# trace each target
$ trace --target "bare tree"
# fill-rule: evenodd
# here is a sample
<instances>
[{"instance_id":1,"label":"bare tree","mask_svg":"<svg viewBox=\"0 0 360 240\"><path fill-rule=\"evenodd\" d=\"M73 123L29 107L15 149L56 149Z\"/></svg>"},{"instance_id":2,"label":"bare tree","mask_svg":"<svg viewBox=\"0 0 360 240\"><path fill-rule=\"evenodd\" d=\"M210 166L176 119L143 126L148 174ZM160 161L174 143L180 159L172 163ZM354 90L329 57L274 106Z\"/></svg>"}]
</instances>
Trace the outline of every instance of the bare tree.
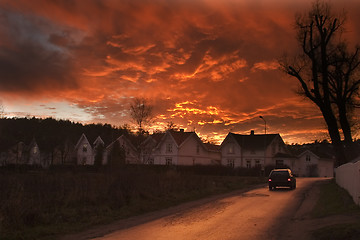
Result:
<instances>
[{"instance_id":1,"label":"bare tree","mask_svg":"<svg viewBox=\"0 0 360 240\"><path fill-rule=\"evenodd\" d=\"M322 114L327 125L329 134L335 151L338 165L347 162L338 126L339 121L343 131L346 135L347 141L351 142L351 129L347 126L349 115L348 109L355 95L359 88L357 81L354 79L358 66L358 49L352 54L348 54L344 43L341 39L345 16L336 17L332 12L329 4L322 2L316 1L313 5L312 9L306 14L296 16L296 28L298 36L298 42L301 48L301 52L291 61L287 58L281 59L280 64L285 72L298 80L301 86L300 92L317 105Z\"/></svg>"},{"instance_id":2,"label":"bare tree","mask_svg":"<svg viewBox=\"0 0 360 240\"><path fill-rule=\"evenodd\" d=\"M134 98L133 102L131 103L130 110L132 120L137 124L138 129L139 133L143 133L144 129L144 125L149 124L153 118L153 106L151 106L145 98Z\"/></svg>"},{"instance_id":3,"label":"bare tree","mask_svg":"<svg viewBox=\"0 0 360 240\"><path fill-rule=\"evenodd\" d=\"M343 132L346 146L351 146L353 142L352 139L352 119L355 108L360 106L360 105L356 98L359 97L360 77L360 70L359 47L357 46L354 52L349 52L347 48L346 44L339 44L336 52L331 60L330 73L330 92L331 98L334 103L337 106L339 122Z\"/></svg>"},{"instance_id":4,"label":"bare tree","mask_svg":"<svg viewBox=\"0 0 360 240\"><path fill-rule=\"evenodd\" d=\"M179 127L173 122L171 121L167 123L166 131L167 130L173 130L178 131L179 129Z\"/></svg>"}]
</instances>

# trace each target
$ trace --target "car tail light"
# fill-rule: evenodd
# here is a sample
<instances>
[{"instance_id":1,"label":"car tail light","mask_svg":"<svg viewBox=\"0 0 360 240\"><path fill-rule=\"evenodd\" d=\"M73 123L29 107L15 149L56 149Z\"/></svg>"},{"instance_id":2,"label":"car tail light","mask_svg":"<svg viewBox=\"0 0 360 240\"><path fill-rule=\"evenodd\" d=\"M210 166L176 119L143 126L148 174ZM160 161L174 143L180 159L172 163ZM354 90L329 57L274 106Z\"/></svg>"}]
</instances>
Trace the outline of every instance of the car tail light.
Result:
<instances>
[{"instance_id":1,"label":"car tail light","mask_svg":"<svg viewBox=\"0 0 360 240\"><path fill-rule=\"evenodd\" d=\"M269 179L269 183L270 182L273 180Z\"/></svg>"},{"instance_id":2,"label":"car tail light","mask_svg":"<svg viewBox=\"0 0 360 240\"><path fill-rule=\"evenodd\" d=\"M289 177L288 179L289 183L291 180Z\"/></svg>"}]
</instances>

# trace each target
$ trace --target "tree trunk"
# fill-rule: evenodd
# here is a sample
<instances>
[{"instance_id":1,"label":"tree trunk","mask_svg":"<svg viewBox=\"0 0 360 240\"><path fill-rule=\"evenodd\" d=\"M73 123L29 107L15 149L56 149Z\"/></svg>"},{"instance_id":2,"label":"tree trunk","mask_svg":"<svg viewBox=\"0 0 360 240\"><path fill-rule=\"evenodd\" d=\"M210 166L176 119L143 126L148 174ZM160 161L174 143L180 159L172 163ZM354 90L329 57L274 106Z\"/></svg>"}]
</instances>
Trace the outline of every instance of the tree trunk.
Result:
<instances>
[{"instance_id":1,"label":"tree trunk","mask_svg":"<svg viewBox=\"0 0 360 240\"><path fill-rule=\"evenodd\" d=\"M347 117L347 113L345 104L338 104L339 118L340 126L341 126L344 137L344 141L346 146L351 146L352 144L352 139L351 128Z\"/></svg>"},{"instance_id":2,"label":"tree trunk","mask_svg":"<svg viewBox=\"0 0 360 240\"><path fill-rule=\"evenodd\" d=\"M347 162L347 161L343 145L342 144L340 134L338 128L337 121L332 111L321 107L321 111L328 127L328 131L332 142L336 159L336 166L339 166Z\"/></svg>"}]
</instances>

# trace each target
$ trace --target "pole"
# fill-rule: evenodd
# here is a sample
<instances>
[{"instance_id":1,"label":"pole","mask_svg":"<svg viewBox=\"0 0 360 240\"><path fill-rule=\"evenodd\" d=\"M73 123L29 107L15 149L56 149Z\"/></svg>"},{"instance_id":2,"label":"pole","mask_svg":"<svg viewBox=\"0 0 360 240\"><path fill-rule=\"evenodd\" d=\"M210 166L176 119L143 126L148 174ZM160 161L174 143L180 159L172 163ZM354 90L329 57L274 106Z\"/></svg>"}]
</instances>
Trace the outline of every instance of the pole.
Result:
<instances>
[{"instance_id":1,"label":"pole","mask_svg":"<svg viewBox=\"0 0 360 240\"><path fill-rule=\"evenodd\" d=\"M266 120L262 117L264 116L259 116L259 118L263 119L265 126L265 136L266 134Z\"/></svg>"},{"instance_id":2,"label":"pole","mask_svg":"<svg viewBox=\"0 0 360 240\"><path fill-rule=\"evenodd\" d=\"M264 144L264 158L263 162L264 161L261 168L261 175L265 176L263 175L265 175L265 171L266 155L266 120L262 117L264 116L258 116L264 121L265 129Z\"/></svg>"}]
</instances>

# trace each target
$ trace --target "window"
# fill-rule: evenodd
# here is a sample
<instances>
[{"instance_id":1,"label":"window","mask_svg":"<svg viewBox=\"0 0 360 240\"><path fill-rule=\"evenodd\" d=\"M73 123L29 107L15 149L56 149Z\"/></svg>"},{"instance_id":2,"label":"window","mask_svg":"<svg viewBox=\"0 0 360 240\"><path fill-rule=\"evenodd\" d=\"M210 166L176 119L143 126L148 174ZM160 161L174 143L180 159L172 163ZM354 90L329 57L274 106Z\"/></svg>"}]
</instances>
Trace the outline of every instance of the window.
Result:
<instances>
[{"instance_id":1,"label":"window","mask_svg":"<svg viewBox=\"0 0 360 240\"><path fill-rule=\"evenodd\" d=\"M199 154L200 154L200 145L197 145L196 149L196 153Z\"/></svg>"},{"instance_id":2,"label":"window","mask_svg":"<svg viewBox=\"0 0 360 240\"><path fill-rule=\"evenodd\" d=\"M229 144L228 151L229 154L233 154L234 152L234 148L233 144Z\"/></svg>"},{"instance_id":3,"label":"window","mask_svg":"<svg viewBox=\"0 0 360 240\"><path fill-rule=\"evenodd\" d=\"M87 157L83 157L82 161L82 165L86 165L87 161Z\"/></svg>"},{"instance_id":4,"label":"window","mask_svg":"<svg viewBox=\"0 0 360 240\"><path fill-rule=\"evenodd\" d=\"M154 158L149 158L148 161L148 165L153 165L154 163Z\"/></svg>"},{"instance_id":5,"label":"window","mask_svg":"<svg viewBox=\"0 0 360 240\"><path fill-rule=\"evenodd\" d=\"M234 159L227 159L227 166L233 168L234 168Z\"/></svg>"},{"instance_id":6,"label":"window","mask_svg":"<svg viewBox=\"0 0 360 240\"><path fill-rule=\"evenodd\" d=\"M259 159L256 159L255 162L255 167L261 167L261 164Z\"/></svg>"},{"instance_id":7,"label":"window","mask_svg":"<svg viewBox=\"0 0 360 240\"><path fill-rule=\"evenodd\" d=\"M35 146L33 149L33 154L37 154L38 150L39 149Z\"/></svg>"},{"instance_id":8,"label":"window","mask_svg":"<svg viewBox=\"0 0 360 240\"><path fill-rule=\"evenodd\" d=\"M87 146L89 145L85 144L83 146L83 152L87 152Z\"/></svg>"},{"instance_id":9,"label":"window","mask_svg":"<svg viewBox=\"0 0 360 240\"><path fill-rule=\"evenodd\" d=\"M306 155L306 161L309 162L311 161L311 159L310 155Z\"/></svg>"},{"instance_id":10,"label":"window","mask_svg":"<svg viewBox=\"0 0 360 240\"><path fill-rule=\"evenodd\" d=\"M167 158L165 159L166 161L166 165L172 165L172 158Z\"/></svg>"},{"instance_id":11,"label":"window","mask_svg":"<svg viewBox=\"0 0 360 240\"><path fill-rule=\"evenodd\" d=\"M166 152L168 153L172 153L172 143L167 143L166 146Z\"/></svg>"},{"instance_id":12,"label":"window","mask_svg":"<svg viewBox=\"0 0 360 240\"><path fill-rule=\"evenodd\" d=\"M247 168L251 168L251 160L246 160L246 166Z\"/></svg>"}]
</instances>

